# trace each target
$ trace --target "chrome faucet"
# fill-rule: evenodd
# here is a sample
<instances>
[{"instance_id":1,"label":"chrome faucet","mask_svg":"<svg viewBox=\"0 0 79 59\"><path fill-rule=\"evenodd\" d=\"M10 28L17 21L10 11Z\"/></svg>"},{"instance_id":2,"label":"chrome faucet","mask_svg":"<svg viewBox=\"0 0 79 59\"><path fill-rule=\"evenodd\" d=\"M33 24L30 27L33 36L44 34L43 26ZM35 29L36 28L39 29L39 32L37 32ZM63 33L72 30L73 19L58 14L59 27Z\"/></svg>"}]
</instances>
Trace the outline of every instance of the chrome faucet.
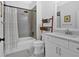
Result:
<instances>
[{"instance_id":1,"label":"chrome faucet","mask_svg":"<svg viewBox=\"0 0 79 59\"><path fill-rule=\"evenodd\" d=\"M68 28L65 32L65 34L72 35L72 30L71 32Z\"/></svg>"}]
</instances>

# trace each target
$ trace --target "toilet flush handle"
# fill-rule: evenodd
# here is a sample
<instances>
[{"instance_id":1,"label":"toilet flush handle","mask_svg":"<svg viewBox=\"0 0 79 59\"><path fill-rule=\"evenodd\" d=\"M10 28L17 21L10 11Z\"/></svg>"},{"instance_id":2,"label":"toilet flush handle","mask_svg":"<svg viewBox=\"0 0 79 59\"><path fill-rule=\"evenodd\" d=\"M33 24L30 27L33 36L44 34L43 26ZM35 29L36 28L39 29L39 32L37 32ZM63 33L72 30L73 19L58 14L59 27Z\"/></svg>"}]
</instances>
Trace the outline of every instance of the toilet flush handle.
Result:
<instances>
[{"instance_id":1,"label":"toilet flush handle","mask_svg":"<svg viewBox=\"0 0 79 59\"><path fill-rule=\"evenodd\" d=\"M5 22L3 21L0 22L3 24L5 24Z\"/></svg>"},{"instance_id":2,"label":"toilet flush handle","mask_svg":"<svg viewBox=\"0 0 79 59\"><path fill-rule=\"evenodd\" d=\"M5 40L4 39L4 38L0 38L0 42Z\"/></svg>"}]
</instances>

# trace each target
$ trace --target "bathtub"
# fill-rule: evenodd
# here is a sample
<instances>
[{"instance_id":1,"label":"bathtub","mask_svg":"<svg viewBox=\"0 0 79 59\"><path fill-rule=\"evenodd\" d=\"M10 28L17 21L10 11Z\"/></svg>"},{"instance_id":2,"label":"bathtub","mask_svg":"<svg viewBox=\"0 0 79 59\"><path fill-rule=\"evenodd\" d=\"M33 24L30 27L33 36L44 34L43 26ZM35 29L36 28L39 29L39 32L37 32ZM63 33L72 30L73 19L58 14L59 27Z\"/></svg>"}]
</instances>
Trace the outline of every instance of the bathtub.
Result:
<instances>
[{"instance_id":1,"label":"bathtub","mask_svg":"<svg viewBox=\"0 0 79 59\"><path fill-rule=\"evenodd\" d=\"M35 39L31 37L26 37L28 38L19 38L18 44L16 49L15 49L9 53L4 56L9 57L28 57L32 56L33 52L33 46L32 48L33 43L35 40Z\"/></svg>"}]
</instances>

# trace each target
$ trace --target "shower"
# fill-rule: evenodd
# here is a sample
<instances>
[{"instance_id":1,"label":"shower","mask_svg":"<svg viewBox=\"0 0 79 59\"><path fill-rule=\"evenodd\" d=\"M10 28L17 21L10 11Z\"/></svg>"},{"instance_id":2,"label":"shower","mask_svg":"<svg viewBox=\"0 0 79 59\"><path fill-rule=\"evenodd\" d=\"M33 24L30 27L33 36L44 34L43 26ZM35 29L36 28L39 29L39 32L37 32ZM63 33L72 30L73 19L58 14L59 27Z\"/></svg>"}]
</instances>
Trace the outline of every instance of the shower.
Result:
<instances>
[{"instance_id":1,"label":"shower","mask_svg":"<svg viewBox=\"0 0 79 59\"><path fill-rule=\"evenodd\" d=\"M35 10L36 8L35 7L31 10L29 10L17 9L17 18L18 22L17 20L18 26L18 34L20 38L23 37L31 37L36 38L36 11Z\"/></svg>"},{"instance_id":2,"label":"shower","mask_svg":"<svg viewBox=\"0 0 79 59\"><path fill-rule=\"evenodd\" d=\"M30 16L31 18L30 13L30 11L19 9L17 9L17 17L18 29L18 35L20 38L25 37L30 37L31 35L31 21Z\"/></svg>"},{"instance_id":3,"label":"shower","mask_svg":"<svg viewBox=\"0 0 79 59\"><path fill-rule=\"evenodd\" d=\"M34 37L32 36L32 33L34 30L32 30L34 27L31 26L35 23L32 23L33 20L35 19L32 17L33 15L32 13L34 12L30 10L24 9L23 8L15 7L14 6L4 5L5 6L5 20L6 20L6 25L5 25L5 47L6 49L5 49L5 55L6 55L12 52L13 50L15 50L17 47L19 47L18 45L20 41L22 41L24 39L24 42L25 40L28 40L27 38L29 37ZM19 39L19 40L18 40ZM19 41L19 42L18 41Z\"/></svg>"}]
</instances>

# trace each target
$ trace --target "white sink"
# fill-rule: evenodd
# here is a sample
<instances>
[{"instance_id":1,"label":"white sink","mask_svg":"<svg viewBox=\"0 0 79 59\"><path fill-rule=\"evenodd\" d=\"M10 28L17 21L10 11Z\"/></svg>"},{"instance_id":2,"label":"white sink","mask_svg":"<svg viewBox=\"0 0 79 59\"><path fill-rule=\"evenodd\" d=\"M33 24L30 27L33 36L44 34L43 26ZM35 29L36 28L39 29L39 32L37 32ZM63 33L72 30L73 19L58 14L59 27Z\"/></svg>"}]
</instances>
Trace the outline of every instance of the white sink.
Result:
<instances>
[{"instance_id":1,"label":"white sink","mask_svg":"<svg viewBox=\"0 0 79 59\"><path fill-rule=\"evenodd\" d=\"M79 36L75 35L71 34L73 35L66 34L64 33L52 32L57 35L65 36L73 38L79 38Z\"/></svg>"}]
</instances>

